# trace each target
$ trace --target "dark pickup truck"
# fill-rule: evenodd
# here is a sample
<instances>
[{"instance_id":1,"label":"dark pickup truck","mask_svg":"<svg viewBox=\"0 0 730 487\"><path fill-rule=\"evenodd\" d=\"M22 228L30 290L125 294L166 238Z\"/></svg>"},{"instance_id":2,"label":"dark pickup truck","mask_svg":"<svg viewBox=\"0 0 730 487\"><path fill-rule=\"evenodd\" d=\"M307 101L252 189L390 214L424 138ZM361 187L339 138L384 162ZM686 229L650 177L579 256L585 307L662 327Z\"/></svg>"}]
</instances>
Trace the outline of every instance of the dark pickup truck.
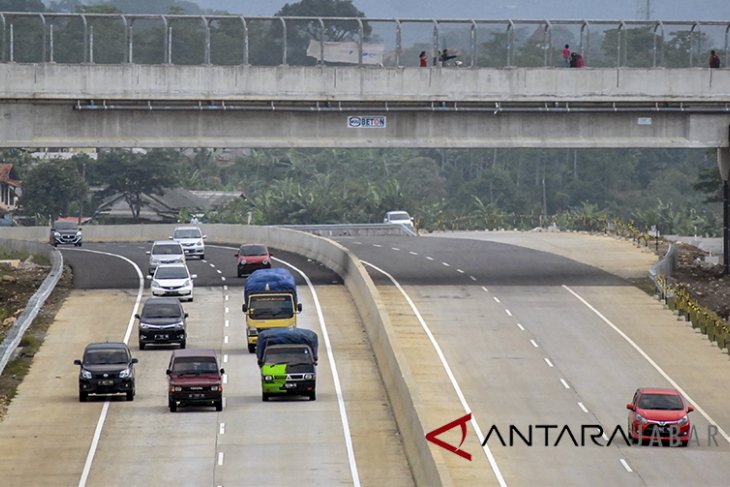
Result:
<instances>
[{"instance_id":1,"label":"dark pickup truck","mask_svg":"<svg viewBox=\"0 0 730 487\"><path fill-rule=\"evenodd\" d=\"M167 371L168 379L168 407L171 412L177 411L178 406L215 406L216 411L222 411L223 407L222 394L222 374L226 373L223 368L219 369L216 355L213 350L203 349L179 349L173 351Z\"/></svg>"}]
</instances>

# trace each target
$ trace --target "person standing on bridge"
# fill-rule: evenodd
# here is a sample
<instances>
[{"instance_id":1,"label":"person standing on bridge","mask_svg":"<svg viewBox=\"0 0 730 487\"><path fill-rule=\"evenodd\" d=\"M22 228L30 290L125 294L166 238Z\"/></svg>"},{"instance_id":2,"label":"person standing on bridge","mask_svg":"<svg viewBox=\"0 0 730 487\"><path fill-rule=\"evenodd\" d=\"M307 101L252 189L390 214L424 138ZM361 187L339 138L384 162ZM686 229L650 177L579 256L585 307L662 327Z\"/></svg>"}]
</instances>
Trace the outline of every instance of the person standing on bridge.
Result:
<instances>
[{"instance_id":1,"label":"person standing on bridge","mask_svg":"<svg viewBox=\"0 0 730 487\"><path fill-rule=\"evenodd\" d=\"M419 66L422 67L428 67L426 53L425 51L421 51L419 55Z\"/></svg>"},{"instance_id":2,"label":"person standing on bridge","mask_svg":"<svg viewBox=\"0 0 730 487\"><path fill-rule=\"evenodd\" d=\"M717 54L715 50L711 50L710 56L708 60L709 67L712 68L720 68L720 58Z\"/></svg>"},{"instance_id":3,"label":"person standing on bridge","mask_svg":"<svg viewBox=\"0 0 730 487\"><path fill-rule=\"evenodd\" d=\"M570 67L570 51L569 44L565 44L565 48L564 46L562 57L563 55L563 63L564 67Z\"/></svg>"}]
</instances>

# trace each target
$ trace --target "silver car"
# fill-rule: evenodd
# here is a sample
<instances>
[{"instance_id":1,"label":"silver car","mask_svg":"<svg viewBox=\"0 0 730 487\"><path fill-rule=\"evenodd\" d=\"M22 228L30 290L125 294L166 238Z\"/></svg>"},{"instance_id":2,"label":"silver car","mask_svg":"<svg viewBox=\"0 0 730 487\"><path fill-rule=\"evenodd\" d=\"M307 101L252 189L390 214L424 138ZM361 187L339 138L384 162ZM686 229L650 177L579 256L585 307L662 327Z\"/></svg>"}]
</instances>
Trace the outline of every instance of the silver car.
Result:
<instances>
[{"instance_id":1,"label":"silver car","mask_svg":"<svg viewBox=\"0 0 730 487\"><path fill-rule=\"evenodd\" d=\"M200 228L193 226L187 226L183 227L176 227L173 233L169 238L181 244L186 256L198 256L201 260L205 258L205 247L204 240L208 237L202 234Z\"/></svg>"},{"instance_id":2,"label":"silver car","mask_svg":"<svg viewBox=\"0 0 730 487\"><path fill-rule=\"evenodd\" d=\"M161 264L185 263L185 254L183 248L178 242L167 240L153 242L154 243L151 250L145 253L150 256L149 258L148 273L153 274L158 266Z\"/></svg>"}]
</instances>

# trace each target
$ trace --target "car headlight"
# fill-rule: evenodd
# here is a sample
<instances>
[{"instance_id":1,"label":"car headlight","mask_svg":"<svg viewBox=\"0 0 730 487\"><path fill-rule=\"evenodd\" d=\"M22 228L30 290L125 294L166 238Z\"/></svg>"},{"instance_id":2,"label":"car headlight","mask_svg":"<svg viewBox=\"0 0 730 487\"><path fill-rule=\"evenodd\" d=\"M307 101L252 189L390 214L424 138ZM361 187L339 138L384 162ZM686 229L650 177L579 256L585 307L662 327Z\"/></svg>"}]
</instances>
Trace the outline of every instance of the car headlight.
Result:
<instances>
[{"instance_id":1,"label":"car headlight","mask_svg":"<svg viewBox=\"0 0 730 487\"><path fill-rule=\"evenodd\" d=\"M76 236L80 237L82 234L82 232L81 231L77 231L76 234Z\"/></svg>"},{"instance_id":2,"label":"car headlight","mask_svg":"<svg viewBox=\"0 0 730 487\"><path fill-rule=\"evenodd\" d=\"M273 380L273 376L269 375L265 375L264 377L264 381L267 382L272 382Z\"/></svg>"},{"instance_id":3,"label":"car headlight","mask_svg":"<svg viewBox=\"0 0 730 487\"><path fill-rule=\"evenodd\" d=\"M175 329L179 330L183 329L185 325L184 324L183 322L179 322L174 324Z\"/></svg>"},{"instance_id":4,"label":"car headlight","mask_svg":"<svg viewBox=\"0 0 730 487\"><path fill-rule=\"evenodd\" d=\"M217 392L217 391L221 390L220 386L211 386L211 391Z\"/></svg>"},{"instance_id":5,"label":"car headlight","mask_svg":"<svg viewBox=\"0 0 730 487\"><path fill-rule=\"evenodd\" d=\"M197 246L201 246L203 245L203 241L201 240L197 241L196 244Z\"/></svg>"},{"instance_id":6,"label":"car headlight","mask_svg":"<svg viewBox=\"0 0 730 487\"><path fill-rule=\"evenodd\" d=\"M61 236L59 232L55 232L55 230L53 233L54 237L59 237Z\"/></svg>"},{"instance_id":7,"label":"car headlight","mask_svg":"<svg viewBox=\"0 0 730 487\"><path fill-rule=\"evenodd\" d=\"M679 425L683 425L688 423L689 420L687 415L684 416L678 420L677 424Z\"/></svg>"},{"instance_id":8,"label":"car headlight","mask_svg":"<svg viewBox=\"0 0 730 487\"><path fill-rule=\"evenodd\" d=\"M129 378L131 375L131 368L128 368L123 370L119 373L119 377L122 378Z\"/></svg>"},{"instance_id":9,"label":"car headlight","mask_svg":"<svg viewBox=\"0 0 730 487\"><path fill-rule=\"evenodd\" d=\"M85 379L90 379L92 378L92 374L88 370L82 369L81 370L81 377Z\"/></svg>"},{"instance_id":10,"label":"car headlight","mask_svg":"<svg viewBox=\"0 0 730 487\"><path fill-rule=\"evenodd\" d=\"M185 281L184 280L183 287L187 287L191 285L191 280L189 279Z\"/></svg>"},{"instance_id":11,"label":"car headlight","mask_svg":"<svg viewBox=\"0 0 730 487\"><path fill-rule=\"evenodd\" d=\"M636 418L639 422L644 424L648 423L648 420L643 417L639 414L636 414Z\"/></svg>"},{"instance_id":12,"label":"car headlight","mask_svg":"<svg viewBox=\"0 0 730 487\"><path fill-rule=\"evenodd\" d=\"M171 386L170 388L170 392L180 392L182 391L182 387L178 386Z\"/></svg>"},{"instance_id":13,"label":"car headlight","mask_svg":"<svg viewBox=\"0 0 730 487\"><path fill-rule=\"evenodd\" d=\"M308 373L304 374L304 379L307 380L313 380L315 376L315 374L313 373Z\"/></svg>"},{"instance_id":14,"label":"car headlight","mask_svg":"<svg viewBox=\"0 0 730 487\"><path fill-rule=\"evenodd\" d=\"M246 264L247 262L245 258L241 258L239 261L239 264Z\"/></svg>"},{"instance_id":15,"label":"car headlight","mask_svg":"<svg viewBox=\"0 0 730 487\"><path fill-rule=\"evenodd\" d=\"M151 283L151 286L154 287L160 287L160 285L158 281L153 279Z\"/></svg>"},{"instance_id":16,"label":"car headlight","mask_svg":"<svg viewBox=\"0 0 730 487\"><path fill-rule=\"evenodd\" d=\"M145 323L140 323L139 325L140 329L146 330L150 328L150 325L149 325Z\"/></svg>"}]
</instances>

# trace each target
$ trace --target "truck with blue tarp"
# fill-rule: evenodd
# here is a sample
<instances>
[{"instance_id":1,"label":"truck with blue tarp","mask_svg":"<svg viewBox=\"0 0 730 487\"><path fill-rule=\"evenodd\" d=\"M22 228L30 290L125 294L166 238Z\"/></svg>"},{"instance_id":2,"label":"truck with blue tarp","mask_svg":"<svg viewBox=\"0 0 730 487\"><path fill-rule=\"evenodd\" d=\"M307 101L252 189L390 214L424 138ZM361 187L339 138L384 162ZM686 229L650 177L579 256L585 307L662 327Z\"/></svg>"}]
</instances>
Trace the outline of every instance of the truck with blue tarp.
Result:
<instances>
[{"instance_id":1,"label":"truck with blue tarp","mask_svg":"<svg viewBox=\"0 0 730 487\"><path fill-rule=\"evenodd\" d=\"M305 329L292 329L272 328L262 331L259 335L256 350L258 364L261 369L262 400L267 401L272 397L290 396L292 395L305 396L312 400L316 399L316 367L318 360L318 336L314 331Z\"/></svg>"},{"instance_id":2,"label":"truck with blue tarp","mask_svg":"<svg viewBox=\"0 0 730 487\"><path fill-rule=\"evenodd\" d=\"M303 309L298 300L295 280L291 273L283 268L257 269L247 278L244 289L244 302L241 309L246 316L247 342L249 352L254 354L259 333L265 329L274 328L295 328L297 323L297 314Z\"/></svg>"}]
</instances>

